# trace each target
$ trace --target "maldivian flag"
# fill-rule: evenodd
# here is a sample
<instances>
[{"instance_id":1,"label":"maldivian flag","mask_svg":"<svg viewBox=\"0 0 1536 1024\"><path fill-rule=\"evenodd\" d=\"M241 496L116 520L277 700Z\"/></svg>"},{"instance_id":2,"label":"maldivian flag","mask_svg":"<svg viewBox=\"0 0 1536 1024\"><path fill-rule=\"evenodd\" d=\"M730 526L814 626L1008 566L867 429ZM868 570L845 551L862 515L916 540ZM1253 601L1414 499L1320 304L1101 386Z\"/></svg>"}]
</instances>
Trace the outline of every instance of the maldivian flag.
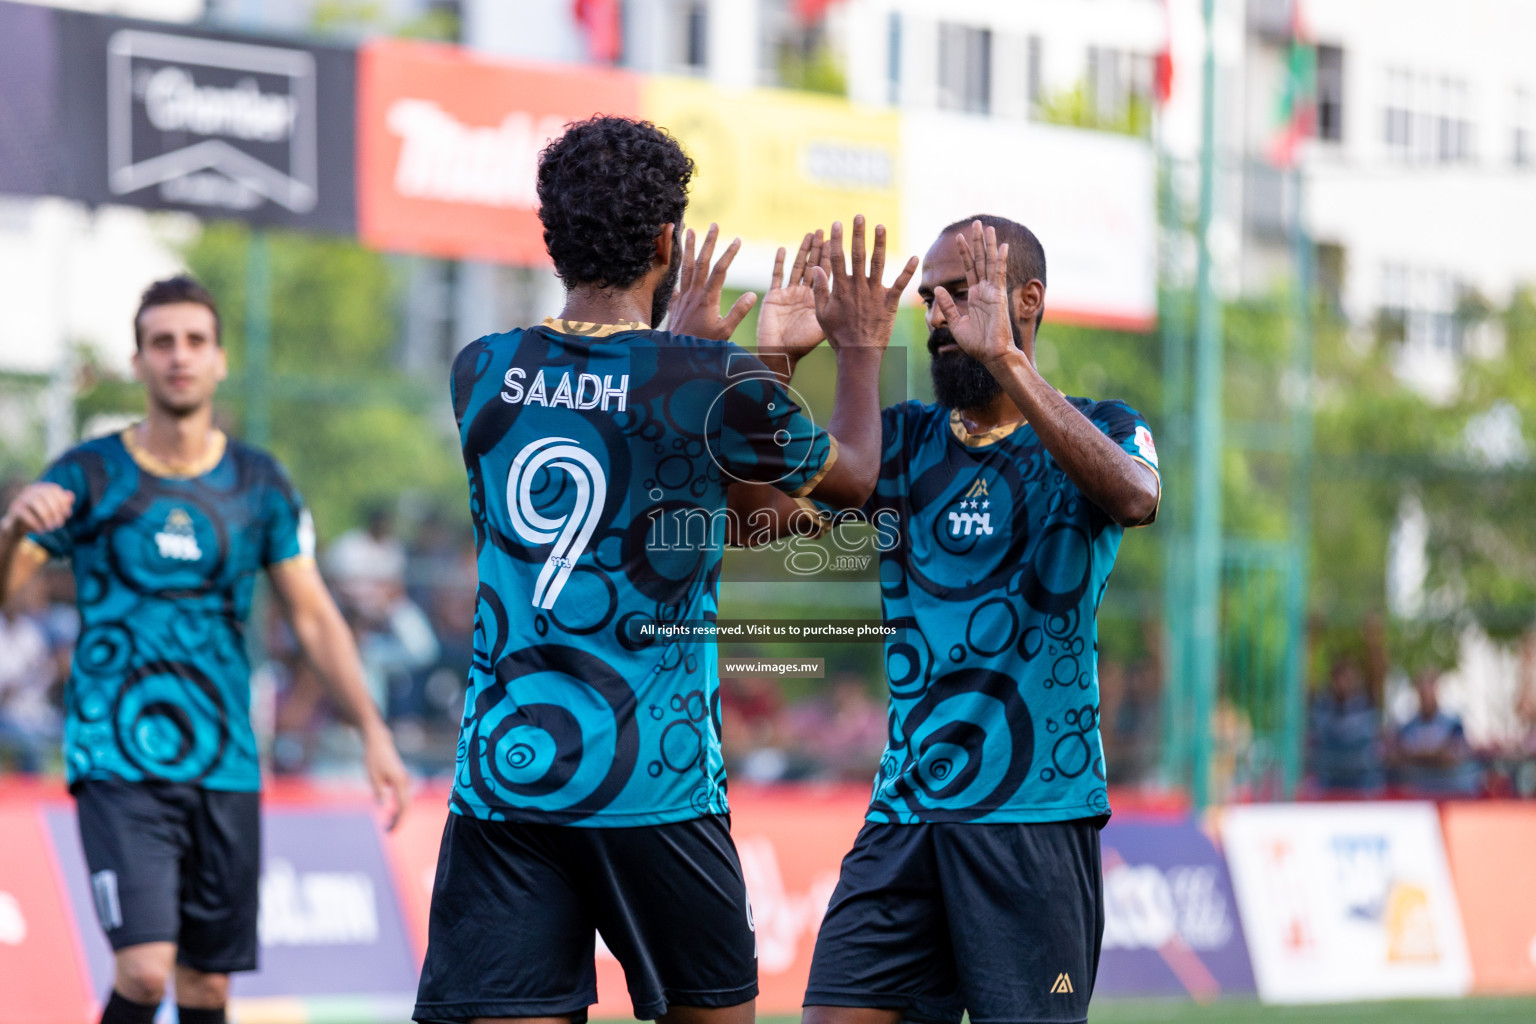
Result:
<instances>
[{"instance_id":1,"label":"maldivian flag","mask_svg":"<svg viewBox=\"0 0 1536 1024\"><path fill-rule=\"evenodd\" d=\"M1288 168L1294 166L1298 144L1315 133L1316 107L1316 47L1303 23L1300 0L1293 0L1291 37L1282 90L1276 114L1276 131L1270 142L1268 155L1270 162L1279 167Z\"/></svg>"}]
</instances>

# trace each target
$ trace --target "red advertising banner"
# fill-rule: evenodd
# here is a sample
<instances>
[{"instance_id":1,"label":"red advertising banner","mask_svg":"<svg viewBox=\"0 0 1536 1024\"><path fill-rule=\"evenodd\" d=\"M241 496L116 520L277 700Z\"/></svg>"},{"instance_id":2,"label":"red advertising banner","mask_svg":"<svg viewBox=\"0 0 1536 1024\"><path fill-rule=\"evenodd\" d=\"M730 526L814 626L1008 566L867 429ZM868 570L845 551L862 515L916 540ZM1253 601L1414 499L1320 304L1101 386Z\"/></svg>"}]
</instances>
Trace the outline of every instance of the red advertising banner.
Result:
<instances>
[{"instance_id":1,"label":"red advertising banner","mask_svg":"<svg viewBox=\"0 0 1536 1024\"><path fill-rule=\"evenodd\" d=\"M530 265L548 264L537 215L536 170L538 152L571 121L597 114L637 114L639 107L637 78L622 71L590 67L575 69L505 64L474 58L458 48L394 40L369 42L358 51L358 233L365 244L379 249Z\"/></svg>"},{"instance_id":2,"label":"red advertising banner","mask_svg":"<svg viewBox=\"0 0 1536 1024\"><path fill-rule=\"evenodd\" d=\"M1536 855L1536 805L1512 802L1447 803L1441 813L1450 864L1472 961L1475 991L1490 993L1536 992Z\"/></svg>"},{"instance_id":3,"label":"red advertising banner","mask_svg":"<svg viewBox=\"0 0 1536 1024\"><path fill-rule=\"evenodd\" d=\"M83 958L76 939L72 917L65 904L57 864L37 803L0 803L0 908L0 1018L12 1024L53 1024L60 1021L86 1021L94 1018L99 1011L96 994L87 988Z\"/></svg>"}]
</instances>

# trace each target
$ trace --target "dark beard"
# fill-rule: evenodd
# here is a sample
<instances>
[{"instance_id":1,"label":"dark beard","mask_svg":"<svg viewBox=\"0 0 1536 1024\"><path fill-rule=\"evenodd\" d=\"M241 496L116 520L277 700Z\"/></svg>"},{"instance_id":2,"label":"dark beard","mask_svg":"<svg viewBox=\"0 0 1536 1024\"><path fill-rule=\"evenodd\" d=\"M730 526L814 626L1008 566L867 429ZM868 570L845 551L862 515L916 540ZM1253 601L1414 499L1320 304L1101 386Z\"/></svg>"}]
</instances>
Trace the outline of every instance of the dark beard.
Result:
<instances>
[{"instance_id":1,"label":"dark beard","mask_svg":"<svg viewBox=\"0 0 1536 1024\"><path fill-rule=\"evenodd\" d=\"M670 265L666 276L659 286L653 297L653 305L650 323L652 329L660 329L668 311L680 274L682 258L681 232L679 224L679 230L675 232Z\"/></svg>"},{"instance_id":2,"label":"dark beard","mask_svg":"<svg viewBox=\"0 0 1536 1024\"><path fill-rule=\"evenodd\" d=\"M957 348L943 353L937 351L941 345L953 343L953 337L947 328L941 327L931 332L928 347L931 357L930 372L936 399L939 404L957 409L971 410L986 407L1001 393L1002 387L995 377L978 361Z\"/></svg>"}]
</instances>

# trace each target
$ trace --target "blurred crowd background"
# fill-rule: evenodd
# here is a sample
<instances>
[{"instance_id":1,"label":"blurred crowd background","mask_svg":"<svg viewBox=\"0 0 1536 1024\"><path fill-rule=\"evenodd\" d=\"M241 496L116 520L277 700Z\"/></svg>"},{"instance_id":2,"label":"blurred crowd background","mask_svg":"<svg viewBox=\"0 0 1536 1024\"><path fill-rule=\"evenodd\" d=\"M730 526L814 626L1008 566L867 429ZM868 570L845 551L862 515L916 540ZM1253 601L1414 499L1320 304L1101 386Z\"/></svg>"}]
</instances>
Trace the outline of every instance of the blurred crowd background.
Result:
<instances>
[{"instance_id":1,"label":"blurred crowd background","mask_svg":"<svg viewBox=\"0 0 1536 1024\"><path fill-rule=\"evenodd\" d=\"M1100 614L1101 724L1112 785L1209 802L1286 797L1536 795L1536 385L1536 77L1529 59L1536 7L1521 0L1472 0L1447 14L1434 0L1217 0L1209 69L1201 0L518 0L61 0L47 5L158 20L180 32L258 33L378 72L373 91L436 104L470 139L528 146L533 75L560 73L569 90L624 73L635 109L674 128L701 165L689 217L746 238L728 295L764 287L773 246L860 210L887 222L902 253L922 253L937 226L987 207L1031 224L1046 246L1052 271L1037 365L1065 393L1128 400L1154 425L1166 486L1157 527L1128 534ZM443 383L453 354L476 335L535 322L559 309L560 284L543 265L532 208L509 211L452 176L415 182L380 162L338 209L343 230L265 208L203 211L153 192L93 203L59 196L51 180L0 198L0 477L9 491L78 439L124 427L143 407L128 366L133 304L147 281L187 267L219 297L232 373L219 398L222 426L278 455L314 510L323 570L355 629L373 688L416 770L450 772L471 644L476 583L461 461ZM726 653L825 657L824 678L726 677L721 727L733 777L767 782L871 779L885 736L883 663L877 644L803 650L735 645ZM68 569L54 566L0 610L0 769L56 774L62 693L76 626ZM251 630L256 717L273 774L351 771L352 741L276 617L261 612ZM874 572L795 581L728 554L721 617L877 617ZM922 310L904 307L893 344L891 400L930 397ZM403 144L380 127L359 133L360 160L398 157ZM797 382L815 410L830 407L831 375L805 372ZM1215 474L1215 525L1193 498L1199 473ZM510 80L505 118L476 82ZM1195 628L1199 602L1214 602L1215 640ZM0 185L19 152L0 134Z\"/></svg>"}]
</instances>

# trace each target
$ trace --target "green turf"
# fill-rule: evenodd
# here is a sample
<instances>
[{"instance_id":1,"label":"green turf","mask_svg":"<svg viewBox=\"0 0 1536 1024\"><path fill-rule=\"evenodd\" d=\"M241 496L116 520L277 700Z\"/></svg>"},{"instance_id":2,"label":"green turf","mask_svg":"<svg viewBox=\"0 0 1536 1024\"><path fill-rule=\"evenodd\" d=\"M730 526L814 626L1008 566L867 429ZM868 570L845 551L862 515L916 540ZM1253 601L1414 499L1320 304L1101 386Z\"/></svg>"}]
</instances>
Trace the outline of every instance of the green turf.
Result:
<instances>
[{"instance_id":1,"label":"green turf","mask_svg":"<svg viewBox=\"0 0 1536 1024\"><path fill-rule=\"evenodd\" d=\"M1446 1021L1461 1024L1529 1024L1536 1021L1536 998L1471 998L1446 1001L1405 1001L1299 1006L1265 1006L1249 1000L1226 1000L1203 1006L1180 1000L1095 1000L1090 1011L1089 1024L1158 1024L1165 1021L1180 1024L1352 1024L1439 1024ZM759 1024L798 1024L798 1018L759 1016Z\"/></svg>"}]
</instances>

